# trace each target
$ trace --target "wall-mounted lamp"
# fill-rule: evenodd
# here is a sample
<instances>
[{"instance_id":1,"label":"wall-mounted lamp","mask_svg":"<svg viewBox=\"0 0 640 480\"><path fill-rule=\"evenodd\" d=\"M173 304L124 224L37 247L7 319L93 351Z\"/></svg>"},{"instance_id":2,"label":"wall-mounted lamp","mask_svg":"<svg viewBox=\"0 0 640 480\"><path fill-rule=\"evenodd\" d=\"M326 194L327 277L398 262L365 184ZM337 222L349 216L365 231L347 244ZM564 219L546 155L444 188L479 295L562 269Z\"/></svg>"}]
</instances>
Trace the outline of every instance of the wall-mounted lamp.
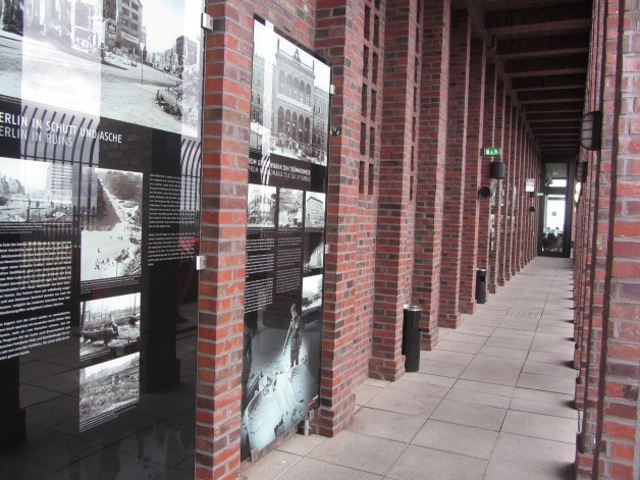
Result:
<instances>
[{"instance_id":1,"label":"wall-mounted lamp","mask_svg":"<svg viewBox=\"0 0 640 480\"><path fill-rule=\"evenodd\" d=\"M490 178L499 179L504 179L506 171L506 166L505 162L501 161L495 161L490 163Z\"/></svg>"},{"instance_id":2,"label":"wall-mounted lamp","mask_svg":"<svg viewBox=\"0 0 640 480\"><path fill-rule=\"evenodd\" d=\"M581 146L585 149L591 151L599 150L601 146L602 112L600 111L593 111L584 115L582 119L581 132Z\"/></svg>"},{"instance_id":3,"label":"wall-mounted lamp","mask_svg":"<svg viewBox=\"0 0 640 480\"><path fill-rule=\"evenodd\" d=\"M581 182L577 182L575 185L574 190L574 201L576 204L580 202L579 201L581 196L582 188L582 184Z\"/></svg>"},{"instance_id":4,"label":"wall-mounted lamp","mask_svg":"<svg viewBox=\"0 0 640 480\"><path fill-rule=\"evenodd\" d=\"M483 186L479 188L478 194L479 198L489 198L491 195L491 189L487 186Z\"/></svg>"}]
</instances>

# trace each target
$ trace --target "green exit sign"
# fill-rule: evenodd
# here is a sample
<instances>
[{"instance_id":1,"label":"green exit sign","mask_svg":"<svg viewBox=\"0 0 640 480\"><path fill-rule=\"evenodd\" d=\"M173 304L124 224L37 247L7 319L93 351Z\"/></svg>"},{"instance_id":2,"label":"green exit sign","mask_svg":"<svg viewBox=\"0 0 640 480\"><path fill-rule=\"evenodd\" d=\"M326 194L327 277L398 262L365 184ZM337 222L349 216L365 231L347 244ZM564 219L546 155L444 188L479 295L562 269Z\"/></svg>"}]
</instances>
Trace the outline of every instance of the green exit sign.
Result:
<instances>
[{"instance_id":1,"label":"green exit sign","mask_svg":"<svg viewBox=\"0 0 640 480\"><path fill-rule=\"evenodd\" d=\"M496 147L492 147L488 148L483 148L482 153L485 156L500 156L501 154L501 149Z\"/></svg>"}]
</instances>

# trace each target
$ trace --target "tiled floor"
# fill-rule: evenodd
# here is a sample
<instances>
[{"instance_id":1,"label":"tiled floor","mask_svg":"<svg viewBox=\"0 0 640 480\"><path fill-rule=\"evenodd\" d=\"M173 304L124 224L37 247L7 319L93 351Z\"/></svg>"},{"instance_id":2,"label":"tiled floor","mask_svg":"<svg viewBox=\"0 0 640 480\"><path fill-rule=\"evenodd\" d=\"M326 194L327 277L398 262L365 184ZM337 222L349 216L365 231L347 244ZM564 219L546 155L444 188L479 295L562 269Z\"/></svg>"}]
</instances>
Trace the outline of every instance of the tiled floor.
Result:
<instances>
[{"instance_id":1,"label":"tiled floor","mask_svg":"<svg viewBox=\"0 0 640 480\"><path fill-rule=\"evenodd\" d=\"M334 438L296 435L244 472L248 480L423 480L429 478L445 480L566 480L574 477L575 436L578 428L577 412L572 406L576 370L571 367L573 355L572 260L538 257L494 295L488 294L487 304L479 305L475 314L464 316L461 326L454 330L440 330L440 341L434 351L422 352L420 372L406 374L401 380L392 383L368 379L356 389L358 411L352 424Z\"/></svg>"}]
</instances>

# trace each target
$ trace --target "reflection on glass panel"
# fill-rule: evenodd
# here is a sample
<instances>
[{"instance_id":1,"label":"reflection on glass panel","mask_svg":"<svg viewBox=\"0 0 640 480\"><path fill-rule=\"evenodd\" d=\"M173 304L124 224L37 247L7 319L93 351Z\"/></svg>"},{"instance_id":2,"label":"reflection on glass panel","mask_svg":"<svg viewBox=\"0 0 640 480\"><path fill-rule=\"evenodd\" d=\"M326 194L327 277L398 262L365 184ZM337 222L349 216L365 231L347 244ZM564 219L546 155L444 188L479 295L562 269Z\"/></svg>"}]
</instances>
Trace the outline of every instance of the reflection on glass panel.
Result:
<instances>
[{"instance_id":1,"label":"reflection on glass panel","mask_svg":"<svg viewBox=\"0 0 640 480\"><path fill-rule=\"evenodd\" d=\"M564 231L565 219L566 199L566 195L549 195L545 197L544 222L542 236L542 248L544 252L555 253L563 253Z\"/></svg>"},{"instance_id":2,"label":"reflection on glass panel","mask_svg":"<svg viewBox=\"0 0 640 480\"><path fill-rule=\"evenodd\" d=\"M9 479L93 479L192 478L194 465L198 271L194 268L199 246L201 143L202 30L200 23L203 2L180 0L27 0L2 0L0 4L0 476Z\"/></svg>"},{"instance_id":3,"label":"reflection on glass panel","mask_svg":"<svg viewBox=\"0 0 640 480\"><path fill-rule=\"evenodd\" d=\"M545 187L567 187L567 163L549 163L545 165Z\"/></svg>"}]
</instances>

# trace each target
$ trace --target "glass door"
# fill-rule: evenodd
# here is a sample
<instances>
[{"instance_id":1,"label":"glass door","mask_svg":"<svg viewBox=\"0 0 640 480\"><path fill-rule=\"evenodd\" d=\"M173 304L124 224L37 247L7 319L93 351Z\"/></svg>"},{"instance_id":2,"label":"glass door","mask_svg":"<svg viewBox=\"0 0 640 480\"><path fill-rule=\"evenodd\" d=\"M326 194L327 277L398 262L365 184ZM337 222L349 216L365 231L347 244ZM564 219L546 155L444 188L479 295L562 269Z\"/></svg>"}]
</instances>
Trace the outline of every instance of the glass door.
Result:
<instances>
[{"instance_id":1,"label":"glass door","mask_svg":"<svg viewBox=\"0 0 640 480\"><path fill-rule=\"evenodd\" d=\"M567 198L569 198L569 187L572 183L573 171L571 158L555 158L551 160L547 160L544 164L542 173L543 179L542 185L543 201L540 209L538 243L538 254L548 256L569 256L571 241L570 236L572 216L571 204L567 209Z\"/></svg>"},{"instance_id":2,"label":"glass door","mask_svg":"<svg viewBox=\"0 0 640 480\"><path fill-rule=\"evenodd\" d=\"M561 195L554 194L545 196L544 203L544 215L542 239L542 252L547 253L562 254L564 251L564 237L566 213L566 195Z\"/></svg>"}]
</instances>

